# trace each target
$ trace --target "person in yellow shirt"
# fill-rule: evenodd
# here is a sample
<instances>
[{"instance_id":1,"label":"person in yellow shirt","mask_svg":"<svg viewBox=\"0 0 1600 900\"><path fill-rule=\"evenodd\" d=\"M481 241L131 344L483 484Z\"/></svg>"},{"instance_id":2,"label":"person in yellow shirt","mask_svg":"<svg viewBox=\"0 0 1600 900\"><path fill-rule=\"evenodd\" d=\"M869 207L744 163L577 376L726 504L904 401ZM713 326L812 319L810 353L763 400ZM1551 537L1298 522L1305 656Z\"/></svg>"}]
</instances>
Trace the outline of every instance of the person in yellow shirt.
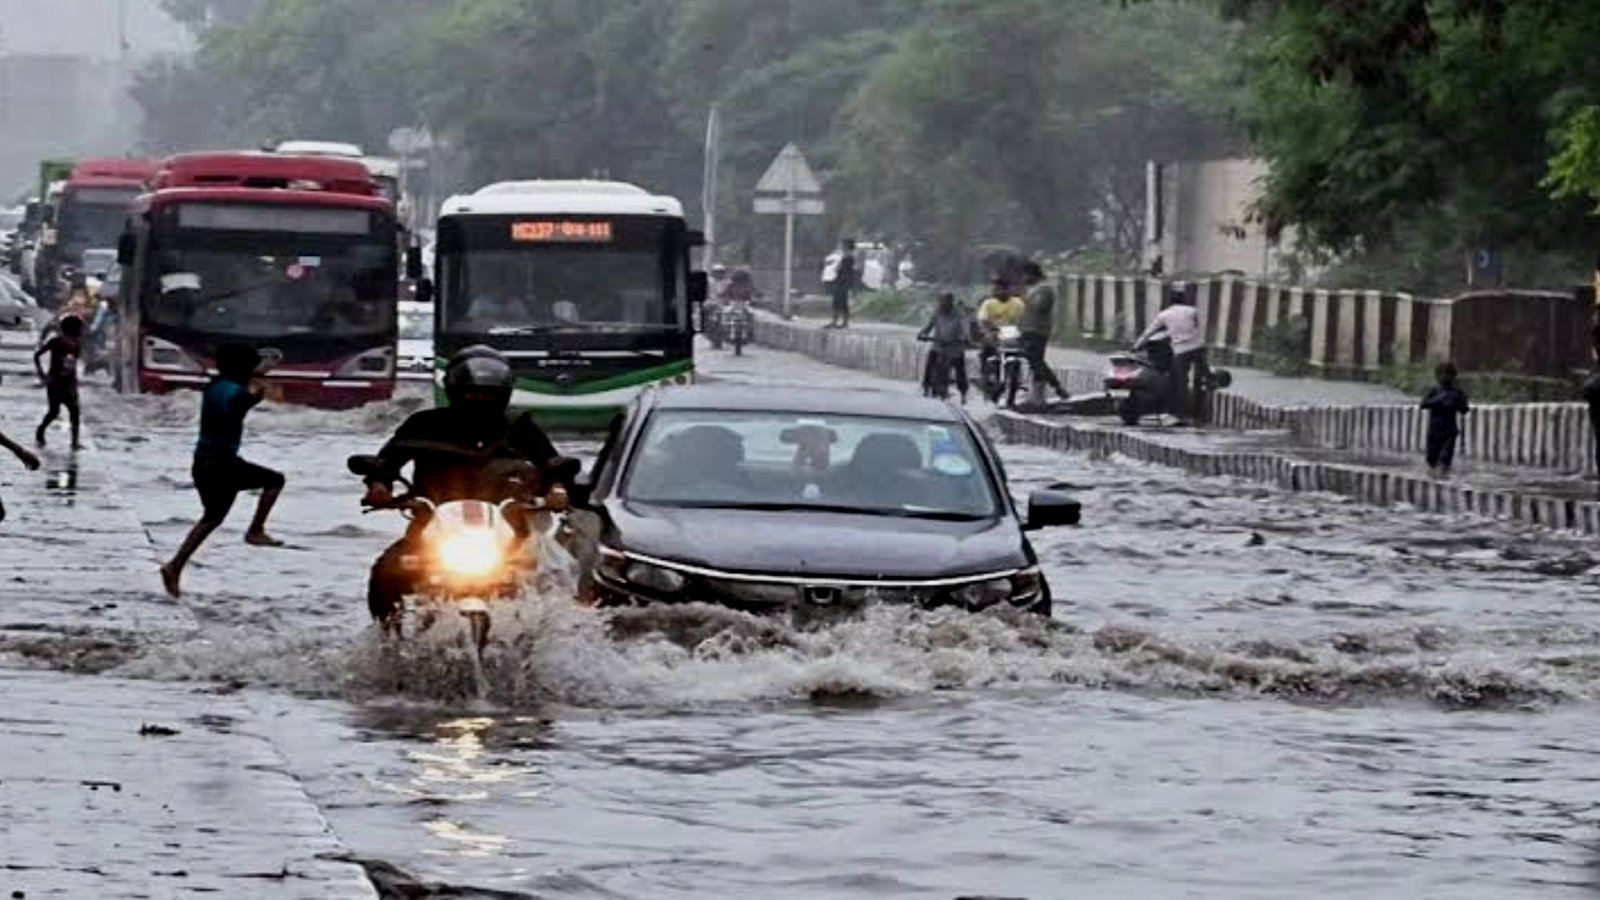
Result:
<instances>
[{"instance_id":1,"label":"person in yellow shirt","mask_svg":"<svg viewBox=\"0 0 1600 900\"><path fill-rule=\"evenodd\" d=\"M1025 308L1025 301L1017 295L1004 276L996 276L993 281L991 295L981 303L977 316L979 323L984 327L986 332L996 330L1001 326L1018 324Z\"/></svg>"},{"instance_id":2,"label":"person in yellow shirt","mask_svg":"<svg viewBox=\"0 0 1600 900\"><path fill-rule=\"evenodd\" d=\"M1007 278L1002 274L994 277L990 296L981 303L977 315L980 336L979 359L979 372L985 378L986 384L994 384L995 374L990 367L997 353L998 330L1004 326L1016 326L1021 320L1025 307L1025 301L1016 294Z\"/></svg>"}]
</instances>

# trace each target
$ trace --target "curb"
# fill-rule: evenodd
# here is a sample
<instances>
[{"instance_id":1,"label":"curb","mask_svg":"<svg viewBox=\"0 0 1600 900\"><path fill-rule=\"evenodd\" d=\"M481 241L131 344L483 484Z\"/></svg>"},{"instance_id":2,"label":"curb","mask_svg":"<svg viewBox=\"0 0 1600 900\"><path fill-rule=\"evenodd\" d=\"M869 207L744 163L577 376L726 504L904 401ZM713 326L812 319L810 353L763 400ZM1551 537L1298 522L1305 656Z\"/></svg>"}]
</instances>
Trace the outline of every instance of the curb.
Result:
<instances>
[{"instance_id":1,"label":"curb","mask_svg":"<svg viewBox=\"0 0 1600 900\"><path fill-rule=\"evenodd\" d=\"M1209 477L1233 477L1270 484L1294 492L1330 492L1381 508L1405 503L1424 513L1468 513L1542 527L1600 535L1600 502L1510 491L1485 489L1410 473L1347 464L1305 461L1269 452L1213 452L1177 447L1153 441L1133 432L1080 427L1064 422L1043 421L1016 413L1000 411L990 420L1006 439L1057 450L1105 455L1119 454L1138 461L1182 469Z\"/></svg>"}]
</instances>

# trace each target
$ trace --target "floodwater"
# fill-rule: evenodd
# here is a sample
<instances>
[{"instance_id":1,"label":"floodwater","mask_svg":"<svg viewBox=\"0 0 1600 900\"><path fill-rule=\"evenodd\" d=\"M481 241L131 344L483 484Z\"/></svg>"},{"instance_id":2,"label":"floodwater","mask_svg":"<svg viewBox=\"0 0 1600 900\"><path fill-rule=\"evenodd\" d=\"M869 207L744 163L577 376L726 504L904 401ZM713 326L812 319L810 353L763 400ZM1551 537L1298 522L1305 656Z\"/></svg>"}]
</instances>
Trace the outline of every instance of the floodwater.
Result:
<instances>
[{"instance_id":1,"label":"floodwater","mask_svg":"<svg viewBox=\"0 0 1600 900\"><path fill-rule=\"evenodd\" d=\"M1600 894L1599 718L1600 559L1588 541L1474 519L1428 517L1126 463L1010 446L1003 450L1015 492L1063 481L1084 500L1084 525L1035 539L1057 598L1056 619L888 609L809 631L704 607L594 614L553 595L527 601L477 673L447 635L386 656L368 630L361 586L370 561L401 529L394 516L361 516L344 456L374 448L415 402L405 400L352 414L264 408L248 424L245 455L290 475L276 529L294 548L271 552L242 545L246 501L188 574L186 602L203 624L199 635L135 642L107 665L118 676L237 686L345 845L406 896L434 895L500 897L1356 897L1541 898ZM198 512L184 471L196 400L185 397L94 399L91 421L99 454L116 459L118 487L165 554ZM705 368L726 380L912 388L759 349L741 360L713 354Z\"/></svg>"}]
</instances>

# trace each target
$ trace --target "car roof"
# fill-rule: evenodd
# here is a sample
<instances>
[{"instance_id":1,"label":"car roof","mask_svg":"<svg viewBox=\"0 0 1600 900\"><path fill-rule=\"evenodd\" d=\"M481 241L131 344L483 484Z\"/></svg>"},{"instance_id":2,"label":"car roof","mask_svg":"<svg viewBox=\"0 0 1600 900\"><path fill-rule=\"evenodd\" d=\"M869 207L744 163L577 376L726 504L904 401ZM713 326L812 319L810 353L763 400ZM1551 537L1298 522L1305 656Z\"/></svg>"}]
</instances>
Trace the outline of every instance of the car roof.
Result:
<instances>
[{"instance_id":1,"label":"car roof","mask_svg":"<svg viewBox=\"0 0 1600 900\"><path fill-rule=\"evenodd\" d=\"M704 384L655 389L651 405L655 409L669 410L789 412L815 414L854 415L955 423L963 421L961 412L948 403L914 394L873 389L780 387L715 384Z\"/></svg>"}]
</instances>

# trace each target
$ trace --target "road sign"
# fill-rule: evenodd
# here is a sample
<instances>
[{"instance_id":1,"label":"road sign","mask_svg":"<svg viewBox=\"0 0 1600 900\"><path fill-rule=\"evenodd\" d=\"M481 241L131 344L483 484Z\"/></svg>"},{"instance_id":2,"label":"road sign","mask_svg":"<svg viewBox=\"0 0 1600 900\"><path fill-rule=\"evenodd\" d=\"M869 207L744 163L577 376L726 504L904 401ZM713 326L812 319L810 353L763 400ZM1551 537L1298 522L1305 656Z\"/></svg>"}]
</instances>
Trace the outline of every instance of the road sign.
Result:
<instances>
[{"instance_id":1,"label":"road sign","mask_svg":"<svg viewBox=\"0 0 1600 900\"><path fill-rule=\"evenodd\" d=\"M821 194L822 187L800 150L791 142L783 148L757 184L755 190L757 194Z\"/></svg>"},{"instance_id":2,"label":"road sign","mask_svg":"<svg viewBox=\"0 0 1600 900\"><path fill-rule=\"evenodd\" d=\"M766 214L820 215L825 213L825 201L820 197L757 196L754 202L754 213Z\"/></svg>"}]
</instances>

